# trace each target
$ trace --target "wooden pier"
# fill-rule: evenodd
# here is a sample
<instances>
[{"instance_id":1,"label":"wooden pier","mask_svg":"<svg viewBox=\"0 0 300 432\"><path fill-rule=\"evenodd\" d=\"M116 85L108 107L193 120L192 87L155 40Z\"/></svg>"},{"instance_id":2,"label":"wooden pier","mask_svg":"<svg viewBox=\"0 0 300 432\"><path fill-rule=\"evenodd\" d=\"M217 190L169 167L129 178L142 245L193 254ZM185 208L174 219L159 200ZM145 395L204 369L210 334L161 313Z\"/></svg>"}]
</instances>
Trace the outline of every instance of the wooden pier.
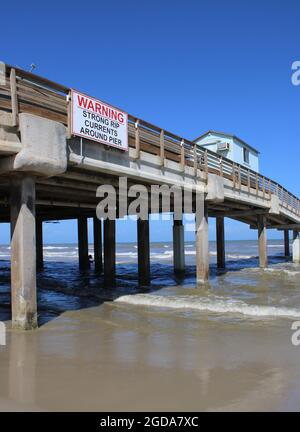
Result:
<instances>
[{"instance_id":1,"label":"wooden pier","mask_svg":"<svg viewBox=\"0 0 300 432\"><path fill-rule=\"evenodd\" d=\"M202 283L207 281L209 273L208 236L208 217L215 217L217 221L217 262L220 269L225 267L225 245L224 218L228 217L245 223L258 232L260 267L267 267L267 228L275 228L284 231L285 256L290 256L288 231L293 230L293 258L296 263L300 261L300 200L276 182L214 153L201 148L188 140L133 116L128 115L128 134L129 152L124 152L87 139L72 136L70 126L70 89L28 72L6 65L4 78L0 90L0 222L11 222L11 265L12 321L14 328L31 329L37 327L36 282L36 268L43 269L42 234L42 225L44 221L78 219L79 265L82 270L89 268L87 219L93 217L94 225L95 268L100 274L103 270L106 281L111 281L116 273L115 221L104 220L102 237L102 223L96 217L96 207L99 201L96 195L97 186L108 184L117 186L119 177L128 177L128 185L138 183L149 188L152 184L163 185L192 186L205 195L203 216L197 223L196 246L197 281ZM138 264L140 285L148 285L150 280L149 223L140 219L137 223L138 243ZM173 233L174 247L174 271L184 272L184 243L183 226L180 221L174 221Z\"/></svg>"}]
</instances>

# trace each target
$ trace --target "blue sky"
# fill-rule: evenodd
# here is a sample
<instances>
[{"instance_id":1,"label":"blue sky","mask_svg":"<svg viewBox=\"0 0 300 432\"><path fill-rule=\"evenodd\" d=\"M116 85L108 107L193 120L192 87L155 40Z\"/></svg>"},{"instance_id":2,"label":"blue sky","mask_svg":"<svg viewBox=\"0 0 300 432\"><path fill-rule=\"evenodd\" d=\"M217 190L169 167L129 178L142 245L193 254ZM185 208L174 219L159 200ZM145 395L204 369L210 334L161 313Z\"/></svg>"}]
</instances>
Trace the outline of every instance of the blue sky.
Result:
<instances>
[{"instance_id":1,"label":"blue sky","mask_svg":"<svg viewBox=\"0 0 300 432\"><path fill-rule=\"evenodd\" d=\"M189 139L193 139L208 129L224 130L236 134L261 151L260 170L298 195L299 190L300 88L291 84L291 63L300 59L300 34L299 29L300 1L256 0L199 0L129 1L66 2L54 0L46 6L42 1L6 2L1 5L1 30L2 38L0 60L27 69L35 62L39 74L107 101L133 114ZM45 225L45 242L64 242L76 240L76 227L73 221L56 225ZM226 225L226 238L231 239L256 238L256 233L244 225L228 221ZM168 240L171 236L171 225L167 221L151 225L152 240ZM121 222L118 227L118 239L128 241L135 239L135 224ZM0 233L0 242L8 242L8 228L3 226ZM214 240L214 221L210 221L210 238ZM279 237L278 233L270 232L270 237Z\"/></svg>"}]
</instances>

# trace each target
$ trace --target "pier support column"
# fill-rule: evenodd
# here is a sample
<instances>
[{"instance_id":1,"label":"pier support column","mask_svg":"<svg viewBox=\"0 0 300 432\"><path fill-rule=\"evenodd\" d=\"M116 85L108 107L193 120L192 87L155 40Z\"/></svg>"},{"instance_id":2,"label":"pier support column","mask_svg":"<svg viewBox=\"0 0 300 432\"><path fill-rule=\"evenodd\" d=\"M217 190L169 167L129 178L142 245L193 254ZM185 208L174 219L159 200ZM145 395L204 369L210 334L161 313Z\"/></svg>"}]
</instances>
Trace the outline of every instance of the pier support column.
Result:
<instances>
[{"instance_id":1,"label":"pier support column","mask_svg":"<svg viewBox=\"0 0 300 432\"><path fill-rule=\"evenodd\" d=\"M89 268L88 246L88 224L87 217L83 216L79 216L78 219L78 244L79 262L79 266L80 270L85 270Z\"/></svg>"},{"instance_id":2,"label":"pier support column","mask_svg":"<svg viewBox=\"0 0 300 432\"><path fill-rule=\"evenodd\" d=\"M297 264L300 264L300 243L299 232L296 230L294 230L293 233L293 262Z\"/></svg>"},{"instance_id":3,"label":"pier support column","mask_svg":"<svg viewBox=\"0 0 300 432\"><path fill-rule=\"evenodd\" d=\"M44 266L43 253L43 222L41 218L37 217L36 218L36 262L37 270L42 270Z\"/></svg>"},{"instance_id":4,"label":"pier support column","mask_svg":"<svg viewBox=\"0 0 300 432\"><path fill-rule=\"evenodd\" d=\"M139 285L150 285L150 251L149 228L149 220L145 220L137 219L137 231L138 253L138 269Z\"/></svg>"},{"instance_id":5,"label":"pier support column","mask_svg":"<svg viewBox=\"0 0 300 432\"><path fill-rule=\"evenodd\" d=\"M106 219L104 222L104 277L106 282L111 282L115 279L116 263L116 233L115 220Z\"/></svg>"},{"instance_id":6,"label":"pier support column","mask_svg":"<svg viewBox=\"0 0 300 432\"><path fill-rule=\"evenodd\" d=\"M11 179L11 262L12 324L13 328L17 328L25 330L30 330L37 327L37 311L36 288L36 238L35 215L35 179L30 176L16 176Z\"/></svg>"},{"instance_id":7,"label":"pier support column","mask_svg":"<svg viewBox=\"0 0 300 432\"><path fill-rule=\"evenodd\" d=\"M284 230L284 245L285 257L290 257L290 252L289 235L289 230Z\"/></svg>"},{"instance_id":8,"label":"pier support column","mask_svg":"<svg viewBox=\"0 0 300 432\"><path fill-rule=\"evenodd\" d=\"M102 273L103 269L102 254L102 222L97 217L93 217L93 224L94 244L94 253L95 271L98 273Z\"/></svg>"},{"instance_id":9,"label":"pier support column","mask_svg":"<svg viewBox=\"0 0 300 432\"><path fill-rule=\"evenodd\" d=\"M217 253L217 266L220 270L225 268L225 242L224 221L224 217L217 217L216 220L216 233Z\"/></svg>"},{"instance_id":10,"label":"pier support column","mask_svg":"<svg viewBox=\"0 0 300 432\"><path fill-rule=\"evenodd\" d=\"M203 203L204 208L202 213L196 220L196 263L197 271L196 269L197 277L197 283L203 283L207 282L209 275L209 252L208 229L208 210L207 203L205 202Z\"/></svg>"},{"instance_id":11,"label":"pier support column","mask_svg":"<svg viewBox=\"0 0 300 432\"><path fill-rule=\"evenodd\" d=\"M174 272L177 273L183 273L185 269L185 263L184 240L184 227L182 221L183 220L174 220L173 229L173 254Z\"/></svg>"},{"instance_id":12,"label":"pier support column","mask_svg":"<svg viewBox=\"0 0 300 432\"><path fill-rule=\"evenodd\" d=\"M268 266L267 247L267 234L266 221L266 217L263 215L258 215L257 219L258 221L258 230L259 250L259 263L261 268L265 268Z\"/></svg>"}]
</instances>

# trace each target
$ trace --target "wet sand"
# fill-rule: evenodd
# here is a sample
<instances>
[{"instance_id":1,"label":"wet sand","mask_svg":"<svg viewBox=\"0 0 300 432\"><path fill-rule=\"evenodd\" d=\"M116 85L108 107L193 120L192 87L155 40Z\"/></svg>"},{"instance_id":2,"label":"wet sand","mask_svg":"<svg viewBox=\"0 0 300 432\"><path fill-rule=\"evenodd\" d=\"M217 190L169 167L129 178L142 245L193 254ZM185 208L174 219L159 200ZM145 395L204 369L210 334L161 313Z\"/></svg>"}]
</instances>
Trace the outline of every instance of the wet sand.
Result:
<instances>
[{"instance_id":1,"label":"wet sand","mask_svg":"<svg viewBox=\"0 0 300 432\"><path fill-rule=\"evenodd\" d=\"M44 325L35 332L20 333L8 330L7 345L0 347L0 410L48 410L62 411L66 410L155 411L178 410L299 410L300 400L300 348L291 344L291 319L261 320L247 319L227 320L214 314L203 314L186 317L184 312L156 309L109 302L96 307L67 312Z\"/></svg>"},{"instance_id":2,"label":"wet sand","mask_svg":"<svg viewBox=\"0 0 300 432\"><path fill-rule=\"evenodd\" d=\"M289 262L282 256L283 244L277 241L269 242L270 267L263 271L258 268L257 247L255 241L227 242L227 270L220 274L215 267L215 245L211 244L211 272L209 285L195 287L194 244L186 244L186 275L180 279L174 275L172 264L172 244L152 244L151 270L152 280L150 288L139 288L137 278L136 249L134 244L118 245L118 276L115 287L105 287L103 277L96 275L93 269L83 274L78 270L76 245L49 246L44 271L38 274L38 305L40 328L33 332L15 332L8 328L6 346L0 346L0 411L30 411L35 410L58 411L173 411L300 410L300 346L293 346L291 342L293 321L300 321L300 267ZM0 320L10 320L10 289L9 260L1 260L0 265ZM8 251L0 248L5 259Z\"/></svg>"}]
</instances>

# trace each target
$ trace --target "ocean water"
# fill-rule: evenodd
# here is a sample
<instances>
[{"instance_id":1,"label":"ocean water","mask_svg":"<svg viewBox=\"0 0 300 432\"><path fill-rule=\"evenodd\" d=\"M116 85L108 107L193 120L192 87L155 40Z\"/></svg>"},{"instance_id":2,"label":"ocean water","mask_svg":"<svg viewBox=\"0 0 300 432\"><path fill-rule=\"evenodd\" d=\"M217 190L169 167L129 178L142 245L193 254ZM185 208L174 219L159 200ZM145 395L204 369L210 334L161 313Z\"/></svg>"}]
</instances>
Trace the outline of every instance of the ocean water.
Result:
<instances>
[{"instance_id":1,"label":"ocean water","mask_svg":"<svg viewBox=\"0 0 300 432\"><path fill-rule=\"evenodd\" d=\"M78 270L78 252L77 245L64 244L46 245L44 249L45 269L38 274L38 302L39 320L41 324L49 321L66 311L81 309L99 305L105 302L112 302L117 308L144 308L155 313L157 309L168 310L187 318L206 314L208 319L221 320L261 320L281 318L300 319L300 285L299 281L300 267L294 264L283 256L283 241L272 240L268 242L269 267L263 270L258 268L258 247L256 241L231 241L226 243L226 271L218 271L216 267L216 242L210 242L210 279L207 284L197 286L195 282L195 245L191 242L185 243L186 270L185 275L180 277L174 275L172 263L173 256L172 243L151 243L151 287L139 287L137 277L137 244L125 243L117 244L117 278L114 286L104 286L103 276L97 276L93 270L93 264L90 270L83 273ZM0 320L10 320L10 309L9 264L10 250L9 246L0 246ZM93 245L90 245L90 252L93 256Z\"/></svg>"}]
</instances>

